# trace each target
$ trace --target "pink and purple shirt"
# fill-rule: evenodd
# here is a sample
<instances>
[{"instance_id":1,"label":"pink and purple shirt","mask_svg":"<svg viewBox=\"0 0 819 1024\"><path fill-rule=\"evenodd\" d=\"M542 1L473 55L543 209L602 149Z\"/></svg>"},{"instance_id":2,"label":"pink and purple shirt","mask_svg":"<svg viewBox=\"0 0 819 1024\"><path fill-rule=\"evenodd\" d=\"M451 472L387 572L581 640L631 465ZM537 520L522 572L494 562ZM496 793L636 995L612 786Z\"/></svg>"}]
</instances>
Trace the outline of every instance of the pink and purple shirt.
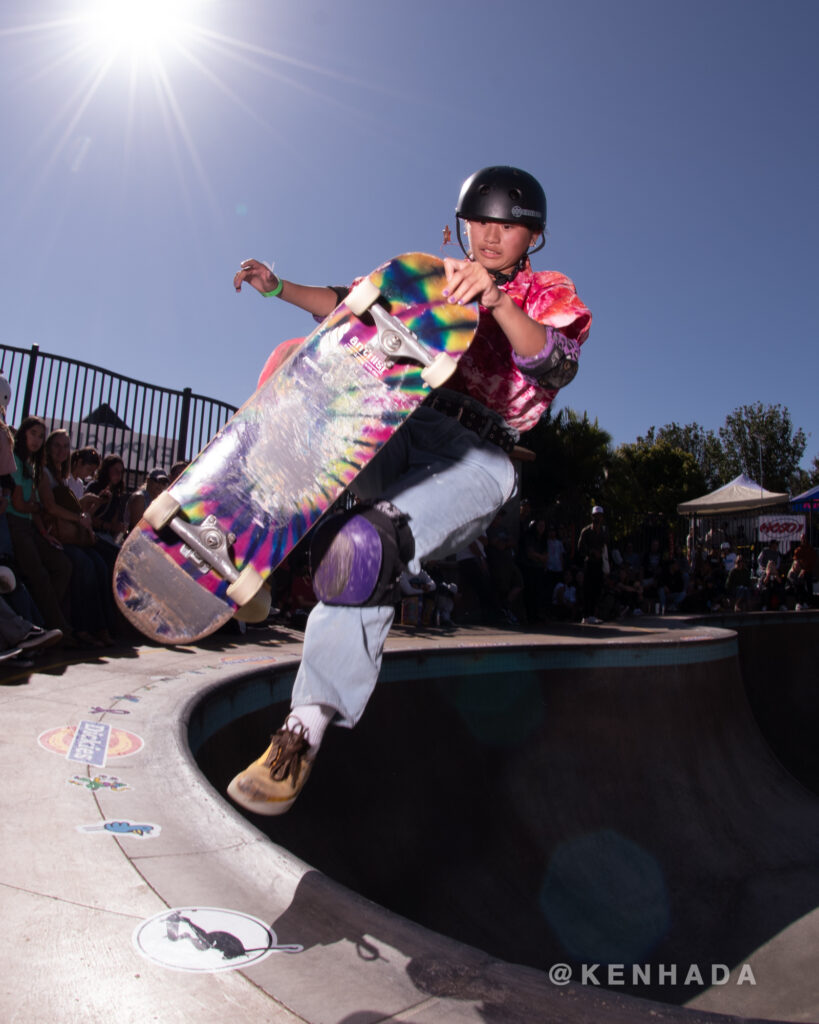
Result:
<instances>
[{"instance_id":1,"label":"pink and purple shirt","mask_svg":"<svg viewBox=\"0 0 819 1024\"><path fill-rule=\"evenodd\" d=\"M469 349L460 358L457 369L445 386L449 389L466 393L502 416L509 425L522 433L533 428L557 395L557 390L542 387L515 362L513 349L489 310L481 307L477 333ZM591 322L591 313L579 298L574 285L568 277L555 271L535 272L528 268L518 273L512 282L500 286L527 315L537 322L553 328L581 346L587 339Z\"/></svg>"}]
</instances>

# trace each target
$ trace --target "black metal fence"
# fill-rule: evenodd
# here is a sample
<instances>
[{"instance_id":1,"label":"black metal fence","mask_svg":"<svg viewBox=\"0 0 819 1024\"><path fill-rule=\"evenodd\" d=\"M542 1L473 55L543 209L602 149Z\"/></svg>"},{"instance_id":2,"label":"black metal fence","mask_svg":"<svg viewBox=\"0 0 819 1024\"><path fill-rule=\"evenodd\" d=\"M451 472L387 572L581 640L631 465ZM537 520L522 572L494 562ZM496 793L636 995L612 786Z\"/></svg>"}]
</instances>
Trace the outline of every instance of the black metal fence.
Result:
<instances>
[{"instance_id":1,"label":"black metal fence","mask_svg":"<svg viewBox=\"0 0 819 1024\"><path fill-rule=\"evenodd\" d=\"M0 344L0 371L10 382L12 397L5 416L9 426L17 426L26 416L37 415L44 420L48 430L63 428L69 432L73 449L91 444L101 454L113 452L122 456L132 486L156 465L169 470L173 462L190 460L236 411L236 407L214 399L192 393L190 389L176 390L141 382L71 358L43 353L35 343L29 350Z\"/></svg>"}]
</instances>

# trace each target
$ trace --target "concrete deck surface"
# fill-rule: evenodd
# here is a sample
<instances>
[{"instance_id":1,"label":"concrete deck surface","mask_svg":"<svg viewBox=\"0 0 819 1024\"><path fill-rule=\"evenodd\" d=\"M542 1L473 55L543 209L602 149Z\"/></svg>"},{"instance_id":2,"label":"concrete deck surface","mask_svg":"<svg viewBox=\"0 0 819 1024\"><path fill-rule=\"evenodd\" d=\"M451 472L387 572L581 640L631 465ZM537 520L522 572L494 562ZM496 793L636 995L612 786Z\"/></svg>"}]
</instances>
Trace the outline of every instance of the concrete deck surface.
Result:
<instances>
[{"instance_id":1,"label":"concrete deck surface","mask_svg":"<svg viewBox=\"0 0 819 1024\"><path fill-rule=\"evenodd\" d=\"M276 627L241 637L220 635L196 647L166 649L145 644L113 649L86 661L46 652L32 671L20 673L7 661L0 676L2 799L3 828L0 837L0 904L4 925L0 1020L16 1024L47 1020L63 1024L116 1020L120 1022L310 1022L332 1024L564 1021L704 1022L726 1019L709 1011L727 1008L723 992L714 990L689 1009L636 999L600 988L553 985L542 971L514 965L415 925L344 888L267 839L205 781L188 748L188 723L201 694L231 686L251 674L295 665L300 655L301 635ZM134 929L170 908L226 908L278 926L276 941L303 946L299 953L277 952L245 969L193 972L168 969L140 955L133 942ZM735 634L648 619L638 627L576 628L533 634L473 629L435 636L395 630L387 650L418 652L456 647L478 651L505 646L548 646L556 650L643 645L652 648L696 642L711 643ZM806 994L803 980L797 997L780 992L749 1000L740 1019L819 1020L819 994ZM107 763L100 769L66 759L66 747L79 721L108 724L113 730ZM787 947L776 943L760 953L760 963L801 955L792 967L798 977L815 959L818 923L810 913L791 925ZM140 837L103 831L100 823L116 820L157 825L157 835ZM88 788L82 780L110 776L128 788ZM261 751L246 750L246 761Z\"/></svg>"}]
</instances>

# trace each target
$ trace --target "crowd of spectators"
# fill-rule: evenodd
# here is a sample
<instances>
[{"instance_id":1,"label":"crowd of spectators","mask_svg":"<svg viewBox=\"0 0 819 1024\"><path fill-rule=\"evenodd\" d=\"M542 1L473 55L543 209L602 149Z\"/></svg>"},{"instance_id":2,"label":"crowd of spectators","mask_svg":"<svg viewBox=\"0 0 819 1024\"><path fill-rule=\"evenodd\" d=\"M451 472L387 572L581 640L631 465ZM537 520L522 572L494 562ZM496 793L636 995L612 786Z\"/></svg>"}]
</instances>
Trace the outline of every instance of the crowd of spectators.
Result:
<instances>
[{"instance_id":1,"label":"crowd of spectators","mask_svg":"<svg viewBox=\"0 0 819 1024\"><path fill-rule=\"evenodd\" d=\"M37 648L58 644L79 651L112 647L125 626L114 605L111 582L114 564L121 541L141 516L147 504L167 486L172 477L162 468L151 470L141 488L128 493L124 460L117 454L100 455L92 446L72 452L68 433L63 428L47 432L45 421L35 416L28 416L13 430L0 415L0 650L0 659L25 662ZM177 464L171 472L178 475L185 464Z\"/></svg>"},{"instance_id":2,"label":"crowd of spectators","mask_svg":"<svg viewBox=\"0 0 819 1024\"><path fill-rule=\"evenodd\" d=\"M782 552L777 545L745 543L745 537L731 538L726 528L708 530L702 538L690 537L680 546L659 531L648 534L642 546L629 537L613 542L605 525L604 509L594 506L590 523L580 530L552 525L536 516L521 534L520 559L526 582L526 606L529 622L556 619L593 624L649 614L732 612L787 609L799 611L817 605L812 586L819 581L819 557L805 536ZM549 555L548 542L560 556Z\"/></svg>"},{"instance_id":3,"label":"crowd of spectators","mask_svg":"<svg viewBox=\"0 0 819 1024\"><path fill-rule=\"evenodd\" d=\"M522 502L520 524L511 524L507 513L500 516L484 536L452 558L425 565L421 574L401 579L402 598L397 608L398 621L408 625L446 626L473 623L524 626L555 621L594 624L652 615L805 609L819 605L812 586L819 581L819 557L804 537L783 552L775 545L746 543L744 536L732 539L726 529L710 529L701 537L676 546L658 526L613 542L606 525L604 509L594 505L588 525L551 522ZM294 569L287 563L275 574L275 601L282 619L300 627L314 602L305 555L301 555Z\"/></svg>"},{"instance_id":4,"label":"crowd of spectators","mask_svg":"<svg viewBox=\"0 0 819 1024\"><path fill-rule=\"evenodd\" d=\"M593 506L587 525L551 521L523 500L516 522L505 510L483 536L448 560L425 565L421 574L402 576L398 621L411 625L503 624L514 627L555 621L594 624L650 614L800 610L818 605L813 584L819 581L819 556L804 537L783 553L777 545L745 543L744 537L732 538L724 527L676 546L659 530L613 541L601 506ZM43 420L27 416L13 432L0 420L0 656L26 659L35 648L56 643L79 650L112 646L123 626L112 597L111 579L118 548L150 503L185 466L152 469L138 488L128 492L123 458L87 447L72 452L66 430L47 432ZM275 616L300 629L315 603L306 553L300 548L274 572Z\"/></svg>"}]
</instances>

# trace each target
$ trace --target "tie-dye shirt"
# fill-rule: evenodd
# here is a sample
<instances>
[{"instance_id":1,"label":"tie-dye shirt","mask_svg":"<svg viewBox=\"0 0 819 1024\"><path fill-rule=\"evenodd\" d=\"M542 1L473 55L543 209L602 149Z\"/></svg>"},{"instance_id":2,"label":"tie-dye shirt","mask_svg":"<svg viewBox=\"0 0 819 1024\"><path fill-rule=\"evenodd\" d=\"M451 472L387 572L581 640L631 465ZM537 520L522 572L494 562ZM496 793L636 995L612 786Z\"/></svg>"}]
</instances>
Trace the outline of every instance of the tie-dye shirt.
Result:
<instances>
[{"instance_id":1,"label":"tie-dye shirt","mask_svg":"<svg viewBox=\"0 0 819 1024\"><path fill-rule=\"evenodd\" d=\"M555 398L557 390L542 387L514 363L512 346L488 309L481 307L477 333L468 351L460 358L457 369L445 386L449 389L465 392L502 416L509 425L522 433L532 428ZM556 329L582 346L588 336L591 322L591 313L578 297L573 283L564 275L554 271L534 272L529 267L518 273L512 282L500 286L534 321Z\"/></svg>"}]
</instances>

